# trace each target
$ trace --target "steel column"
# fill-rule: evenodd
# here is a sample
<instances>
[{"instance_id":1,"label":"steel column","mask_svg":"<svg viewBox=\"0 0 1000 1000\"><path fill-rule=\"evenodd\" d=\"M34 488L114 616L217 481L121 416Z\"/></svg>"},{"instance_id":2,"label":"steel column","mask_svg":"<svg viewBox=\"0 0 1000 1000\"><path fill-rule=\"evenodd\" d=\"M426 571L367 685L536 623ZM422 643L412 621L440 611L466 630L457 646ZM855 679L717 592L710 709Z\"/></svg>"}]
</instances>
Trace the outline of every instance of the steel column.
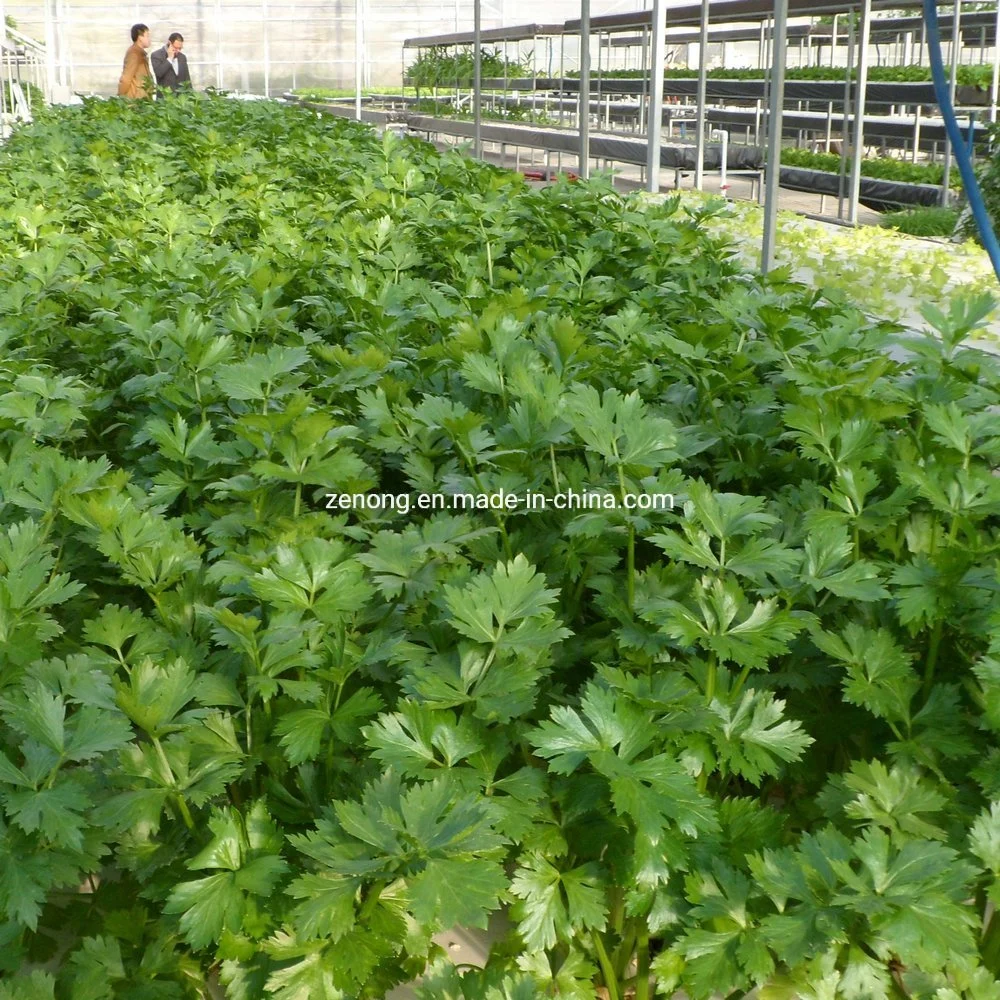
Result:
<instances>
[{"instance_id":1,"label":"steel column","mask_svg":"<svg viewBox=\"0 0 1000 1000\"><path fill-rule=\"evenodd\" d=\"M997 15L995 29L993 69L991 87L990 108L989 119L991 123L997 121L998 109L998 95L1000 95L1000 0L997 0Z\"/></svg>"},{"instance_id":2,"label":"steel column","mask_svg":"<svg viewBox=\"0 0 1000 1000\"><path fill-rule=\"evenodd\" d=\"M949 91L951 103L954 107L958 66L961 47L960 34L961 0L955 0L952 34L951 51L951 65ZM942 206L947 207L950 199L950 187L949 180L953 154L951 143L946 133L944 145L944 154L943 177L940 200Z\"/></svg>"},{"instance_id":3,"label":"steel column","mask_svg":"<svg viewBox=\"0 0 1000 1000\"><path fill-rule=\"evenodd\" d=\"M662 128L665 52L666 0L653 0L652 19L652 47L649 118L647 124L646 186L649 192L658 192L661 154L661 136Z\"/></svg>"},{"instance_id":4,"label":"steel column","mask_svg":"<svg viewBox=\"0 0 1000 1000\"><path fill-rule=\"evenodd\" d=\"M780 169L787 39L788 0L775 0L774 9L773 59L770 92L770 110L768 122L768 152L761 262L761 271L766 274L773 268L775 259L776 231L779 191Z\"/></svg>"},{"instance_id":5,"label":"steel column","mask_svg":"<svg viewBox=\"0 0 1000 1000\"><path fill-rule=\"evenodd\" d=\"M358 122L362 120L362 80L363 46L362 33L363 27L362 0L355 0L355 117Z\"/></svg>"},{"instance_id":6,"label":"steel column","mask_svg":"<svg viewBox=\"0 0 1000 1000\"><path fill-rule=\"evenodd\" d=\"M270 37L268 11L268 4L267 0L262 0L262 33L263 77L264 97L270 97Z\"/></svg>"},{"instance_id":7,"label":"steel column","mask_svg":"<svg viewBox=\"0 0 1000 1000\"><path fill-rule=\"evenodd\" d=\"M481 72L481 0L474 0L474 91L473 95L474 117L474 154L476 158L482 159L482 125Z\"/></svg>"},{"instance_id":8,"label":"steel column","mask_svg":"<svg viewBox=\"0 0 1000 1000\"><path fill-rule=\"evenodd\" d=\"M859 37L859 50L856 97L854 112L855 117L853 138L850 198L848 209L848 221L853 224L857 223L858 202L860 193L861 167L864 151L864 124L870 43L871 13L871 0L863 0L860 11L861 19Z\"/></svg>"},{"instance_id":9,"label":"steel column","mask_svg":"<svg viewBox=\"0 0 1000 1000\"><path fill-rule=\"evenodd\" d=\"M579 151L579 175L583 178L589 177L590 121L590 0L581 0L579 103L578 121L580 146Z\"/></svg>"},{"instance_id":10,"label":"steel column","mask_svg":"<svg viewBox=\"0 0 1000 1000\"><path fill-rule=\"evenodd\" d=\"M223 18L221 0L215 0L216 40L216 66L217 88L220 90L224 89L224 73L222 39L222 32Z\"/></svg>"},{"instance_id":11,"label":"steel column","mask_svg":"<svg viewBox=\"0 0 1000 1000\"><path fill-rule=\"evenodd\" d=\"M709 0L702 0L700 30L699 69L697 99L697 125L695 174L694 183L696 189L702 190L703 184L705 144L708 56Z\"/></svg>"}]
</instances>

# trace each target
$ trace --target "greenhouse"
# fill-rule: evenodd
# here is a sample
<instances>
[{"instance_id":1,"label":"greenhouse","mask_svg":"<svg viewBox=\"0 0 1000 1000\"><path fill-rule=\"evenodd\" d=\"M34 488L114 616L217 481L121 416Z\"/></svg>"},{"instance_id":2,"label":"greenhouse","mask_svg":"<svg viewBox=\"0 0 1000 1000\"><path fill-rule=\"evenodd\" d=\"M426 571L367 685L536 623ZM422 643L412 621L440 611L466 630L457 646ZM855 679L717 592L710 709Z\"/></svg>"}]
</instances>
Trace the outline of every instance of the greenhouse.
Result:
<instances>
[{"instance_id":1,"label":"greenhouse","mask_svg":"<svg viewBox=\"0 0 1000 1000\"><path fill-rule=\"evenodd\" d=\"M101 0L0 0L0 1000L1000 1000L1000 6L996 0L675 0L240 1L111 5Z\"/></svg>"}]
</instances>

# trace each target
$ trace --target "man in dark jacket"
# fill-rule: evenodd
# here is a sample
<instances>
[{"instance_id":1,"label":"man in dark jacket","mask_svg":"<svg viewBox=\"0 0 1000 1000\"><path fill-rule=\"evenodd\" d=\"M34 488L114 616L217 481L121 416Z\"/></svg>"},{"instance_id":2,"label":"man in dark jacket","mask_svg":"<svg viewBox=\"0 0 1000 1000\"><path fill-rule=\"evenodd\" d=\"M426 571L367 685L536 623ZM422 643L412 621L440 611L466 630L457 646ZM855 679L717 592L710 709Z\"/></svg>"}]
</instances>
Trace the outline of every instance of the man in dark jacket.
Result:
<instances>
[{"instance_id":1,"label":"man in dark jacket","mask_svg":"<svg viewBox=\"0 0 1000 1000\"><path fill-rule=\"evenodd\" d=\"M152 53L151 62L158 86L162 88L168 88L176 93L183 88L190 88L191 82L186 59L182 52L184 40L181 33L175 32L170 35L166 45Z\"/></svg>"}]
</instances>

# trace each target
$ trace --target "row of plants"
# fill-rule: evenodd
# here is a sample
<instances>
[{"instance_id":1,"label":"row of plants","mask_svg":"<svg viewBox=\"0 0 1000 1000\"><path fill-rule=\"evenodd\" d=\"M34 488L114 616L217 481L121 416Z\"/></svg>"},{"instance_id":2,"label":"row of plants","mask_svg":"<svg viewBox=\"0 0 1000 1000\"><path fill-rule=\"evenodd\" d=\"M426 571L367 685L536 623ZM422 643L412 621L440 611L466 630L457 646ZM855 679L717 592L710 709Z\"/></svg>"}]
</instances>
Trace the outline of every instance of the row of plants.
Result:
<instances>
[{"instance_id":1,"label":"row of plants","mask_svg":"<svg viewBox=\"0 0 1000 1000\"><path fill-rule=\"evenodd\" d=\"M943 178L943 165L939 163L915 163L891 157L867 157L862 160L861 170L862 176L907 183L941 185ZM838 173L841 168L841 156L834 153L812 152L802 149L787 147L781 150L781 165ZM953 166L951 173L951 186L957 188L961 186L959 171Z\"/></svg>"},{"instance_id":2,"label":"row of plants","mask_svg":"<svg viewBox=\"0 0 1000 1000\"><path fill-rule=\"evenodd\" d=\"M980 245L970 238L946 244L910 240L903 234L874 224L854 227L831 227L789 211L779 211L775 252L777 265L827 298L849 300L875 320L887 320L917 331L928 326L921 310L927 301L944 302L981 295L996 296L997 282L990 259ZM682 197L693 209L711 214L705 224L710 233L730 239L743 262L752 267L759 262L764 211L757 203L735 200L721 201L718 197L686 188ZM995 308L969 337L978 345L995 352L1000 348L1000 308Z\"/></svg>"},{"instance_id":3,"label":"row of plants","mask_svg":"<svg viewBox=\"0 0 1000 1000\"><path fill-rule=\"evenodd\" d=\"M420 88L460 84L465 85L474 77L474 48L470 46L438 46L419 50L417 57L405 70L403 83ZM492 49L483 46L480 50L481 78L520 78L534 75L531 53L516 58L508 58L501 48Z\"/></svg>"},{"instance_id":4,"label":"row of plants","mask_svg":"<svg viewBox=\"0 0 1000 1000\"><path fill-rule=\"evenodd\" d=\"M915 163L891 157L867 157L862 160L861 173L866 177L907 183L940 185L943 177L943 165L936 163ZM840 154L816 152L785 146L781 153L782 165L828 172L839 173L841 168ZM531 108L529 103L511 105L483 107L483 119L551 125L559 120L542 111ZM414 112L469 120L472 116L469 110L456 111L450 98L421 98L409 108ZM330 99L327 91L299 90L294 95L306 100ZM957 167L953 167L951 173L951 187L958 188L962 185Z\"/></svg>"},{"instance_id":5,"label":"row of plants","mask_svg":"<svg viewBox=\"0 0 1000 1000\"><path fill-rule=\"evenodd\" d=\"M939 206L921 207L883 214L878 222L881 227L894 229L904 234L922 237L950 237L955 232L960 214L958 209Z\"/></svg>"},{"instance_id":6,"label":"row of plants","mask_svg":"<svg viewBox=\"0 0 1000 1000\"><path fill-rule=\"evenodd\" d=\"M503 121L530 124L549 125L558 124L558 118L554 118L542 110L534 109L528 103L504 105L488 103L482 107L481 116L483 120ZM467 107L457 109L453 100L449 97L421 97L407 105L407 111L416 114L427 114L459 120L472 120L475 114ZM313 102L331 101L342 95L328 89L312 88L302 88L292 92L292 96L301 100Z\"/></svg>"},{"instance_id":7,"label":"row of plants","mask_svg":"<svg viewBox=\"0 0 1000 1000\"><path fill-rule=\"evenodd\" d=\"M296 107L191 94L169 102L94 101L44 112L0 151L0 968L2 1000L204 997L221 987L232 1000L377 998L420 973L425 1000L646 999L682 988L695 1000L762 987L761 997L997 1000L1000 965L1000 749L998 612L1000 367L962 344L993 304L986 298L926 310L937 333L890 354L894 331L775 273L765 280L739 265L731 242L709 231L722 208L619 196L604 179L529 190L516 175ZM443 926L481 926L502 907L513 924L482 970L453 966L431 938ZM443 510L338 501L368 495L451 497ZM533 508L501 499L531 492L553 501ZM649 510L628 503L646 495L675 501Z\"/></svg>"},{"instance_id":8,"label":"row of plants","mask_svg":"<svg viewBox=\"0 0 1000 1000\"><path fill-rule=\"evenodd\" d=\"M553 118L542 110L533 109L529 103L504 105L486 102L480 111L483 120L503 121L516 123L545 125L558 124L558 118ZM418 114L426 114L459 120L472 120L475 116L470 106L456 108L453 101L448 98L421 98L412 104L409 109Z\"/></svg>"},{"instance_id":9,"label":"row of plants","mask_svg":"<svg viewBox=\"0 0 1000 1000\"><path fill-rule=\"evenodd\" d=\"M21 94L29 101L32 108L40 107L44 102L44 92L36 85L29 82L24 82L20 84ZM3 91L4 105L8 112L14 107L13 92L9 81L3 80L0 84Z\"/></svg>"},{"instance_id":10,"label":"row of plants","mask_svg":"<svg viewBox=\"0 0 1000 1000\"><path fill-rule=\"evenodd\" d=\"M871 66L868 70L869 82L931 82L930 67L917 65L899 66ZM844 81L846 71L845 67L809 66L805 67L790 67L786 69L786 78L791 80L814 81ZM984 64L959 65L957 72L957 83L961 86L970 86L985 90L990 87L992 79L992 66ZM722 80L759 80L765 76L765 71L758 68L731 68L719 67L708 70L707 78ZM600 76L607 78L641 79L649 76L649 70L633 69L618 69L614 70L601 70ZM697 69L682 67L670 67L664 70L664 79L690 79L697 76ZM569 71L566 75L570 77L579 77L579 71ZM856 70L851 69L851 79L856 78Z\"/></svg>"},{"instance_id":11,"label":"row of plants","mask_svg":"<svg viewBox=\"0 0 1000 1000\"><path fill-rule=\"evenodd\" d=\"M337 88L309 86L311 87L299 87L287 92L293 96L313 100L328 100L344 98L353 98L357 95L355 87ZM412 87L387 86L381 87L363 87L363 96L416 96L416 89Z\"/></svg>"}]
</instances>

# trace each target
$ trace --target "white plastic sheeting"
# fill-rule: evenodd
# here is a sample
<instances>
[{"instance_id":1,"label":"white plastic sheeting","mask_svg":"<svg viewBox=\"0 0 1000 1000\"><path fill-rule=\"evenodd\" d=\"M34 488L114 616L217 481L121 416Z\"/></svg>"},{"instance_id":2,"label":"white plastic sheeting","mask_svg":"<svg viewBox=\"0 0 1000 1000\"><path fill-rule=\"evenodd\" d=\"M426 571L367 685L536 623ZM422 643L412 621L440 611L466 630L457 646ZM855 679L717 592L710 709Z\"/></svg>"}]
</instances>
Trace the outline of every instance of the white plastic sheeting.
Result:
<instances>
[{"instance_id":1,"label":"white plastic sheeting","mask_svg":"<svg viewBox=\"0 0 1000 1000\"><path fill-rule=\"evenodd\" d=\"M115 93L131 25L142 22L151 28L154 47L163 45L171 31L181 32L194 86L276 95L294 87L317 86L353 89L355 81L355 0L188 0L116 3L100 0L5 0L7 12L15 17L22 31L46 42L52 61L51 78L56 91L109 95ZM473 28L473 0L361 0L364 86L392 86L400 84L402 43L405 38ZM531 21L537 17L538 5L530 0L482 0L483 29ZM558 22L577 15L580 0L546 0L545 15ZM631 9L635 0L608 0L594 6L601 14Z\"/></svg>"}]
</instances>

